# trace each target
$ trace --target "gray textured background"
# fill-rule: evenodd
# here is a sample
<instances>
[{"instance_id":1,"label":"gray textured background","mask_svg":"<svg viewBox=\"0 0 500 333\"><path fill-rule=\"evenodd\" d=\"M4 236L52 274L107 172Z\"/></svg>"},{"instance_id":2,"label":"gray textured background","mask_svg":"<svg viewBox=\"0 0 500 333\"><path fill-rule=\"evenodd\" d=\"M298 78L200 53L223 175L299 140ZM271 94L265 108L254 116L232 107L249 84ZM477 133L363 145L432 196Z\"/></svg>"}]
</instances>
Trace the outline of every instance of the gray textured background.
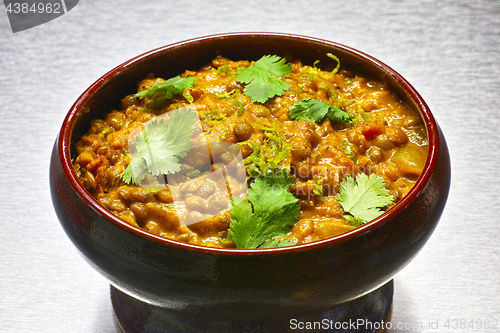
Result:
<instances>
[{"instance_id":1,"label":"gray textured background","mask_svg":"<svg viewBox=\"0 0 500 333\"><path fill-rule=\"evenodd\" d=\"M444 328L446 320L500 321L500 226L498 194L500 190L500 0L342 1L236 1L232 0L182 1L84 0L62 17L32 29L12 34L4 7L0 6L0 332L69 332L116 333L107 282L84 261L65 235L53 211L48 184L48 166L52 145L64 116L77 97L93 82L110 69L136 55L163 45L194 37L215 33L241 31L270 31L296 33L332 40L361 50L385 62L407 78L426 100L444 131L452 156L452 187L447 206L437 230L416 259L396 276L393 315L393 323L406 323L414 328L393 332L500 332L500 322L495 330L466 328L454 330ZM429 321L438 322L439 329L429 328Z\"/></svg>"}]
</instances>

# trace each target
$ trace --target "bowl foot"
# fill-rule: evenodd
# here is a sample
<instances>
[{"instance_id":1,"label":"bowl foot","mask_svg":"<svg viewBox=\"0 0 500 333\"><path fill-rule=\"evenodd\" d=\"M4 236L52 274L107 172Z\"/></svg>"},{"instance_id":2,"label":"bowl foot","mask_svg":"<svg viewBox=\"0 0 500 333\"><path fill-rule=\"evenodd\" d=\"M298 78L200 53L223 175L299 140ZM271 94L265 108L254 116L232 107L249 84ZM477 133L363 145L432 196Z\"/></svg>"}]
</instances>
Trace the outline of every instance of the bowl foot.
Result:
<instances>
[{"instance_id":1,"label":"bowl foot","mask_svg":"<svg viewBox=\"0 0 500 333\"><path fill-rule=\"evenodd\" d=\"M272 320L259 322L243 322L239 323L226 321L207 321L184 314L174 312L142 302L126 294L111 286L111 299L117 322L123 332L128 333L205 332L274 332L323 332L362 333L383 333L390 319L393 293L393 280L378 289L360 298L337 305L320 313L309 314L298 318L292 318L284 317L280 319L272 318Z\"/></svg>"}]
</instances>

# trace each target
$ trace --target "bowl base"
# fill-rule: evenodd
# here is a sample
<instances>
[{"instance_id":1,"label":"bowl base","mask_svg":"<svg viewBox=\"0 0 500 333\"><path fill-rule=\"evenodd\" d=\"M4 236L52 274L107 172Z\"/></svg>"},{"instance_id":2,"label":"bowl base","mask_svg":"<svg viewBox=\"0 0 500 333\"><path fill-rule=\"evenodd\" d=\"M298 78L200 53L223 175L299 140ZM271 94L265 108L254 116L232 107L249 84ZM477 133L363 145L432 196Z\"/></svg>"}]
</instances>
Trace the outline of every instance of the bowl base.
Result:
<instances>
[{"instance_id":1,"label":"bowl base","mask_svg":"<svg viewBox=\"0 0 500 333\"><path fill-rule=\"evenodd\" d=\"M203 332L249 332L292 332L296 331L307 332L380 333L385 331L386 324L390 319L394 286L392 280L387 284L368 294L356 299L337 305L322 312L294 318L283 317L279 318L267 318L259 322L206 321L202 319L160 308L138 300L126 294L111 286L111 299L117 322L123 333Z\"/></svg>"}]
</instances>

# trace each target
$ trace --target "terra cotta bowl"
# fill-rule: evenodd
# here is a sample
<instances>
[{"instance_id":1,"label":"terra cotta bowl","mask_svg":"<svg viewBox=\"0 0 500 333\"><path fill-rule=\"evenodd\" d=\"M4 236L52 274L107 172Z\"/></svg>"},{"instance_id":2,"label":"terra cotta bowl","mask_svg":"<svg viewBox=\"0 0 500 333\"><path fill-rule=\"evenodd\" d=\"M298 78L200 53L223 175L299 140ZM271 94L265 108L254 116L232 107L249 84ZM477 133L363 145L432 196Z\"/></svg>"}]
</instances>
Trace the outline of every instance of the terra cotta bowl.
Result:
<instances>
[{"instance_id":1,"label":"terra cotta bowl","mask_svg":"<svg viewBox=\"0 0 500 333\"><path fill-rule=\"evenodd\" d=\"M285 314L290 317L319 312L336 304L355 299L376 289L391 280L398 271L411 261L430 237L438 222L446 202L450 180L450 166L448 150L442 133L426 103L407 81L387 65L361 52L333 42L298 35L267 33L231 33L193 39L159 48L136 57L116 67L95 82L79 97L65 118L53 149L50 168L50 181L53 204L59 220L68 236L91 265L109 279L113 287L138 300L181 315L191 316L209 321L257 321ZM73 145L88 130L91 119L101 117L112 109L118 107L122 97L135 91L137 82L151 72L160 77L173 77L188 69L197 70L218 54L236 60L240 59L255 60L266 54L289 55L302 60L306 64L312 64L317 60L325 64L333 61L325 55L330 52L338 56L342 67L385 82L420 115L426 126L429 142L428 160L420 177L411 191L388 211L371 222L344 234L317 242L292 247L254 250L217 249L185 244L150 234L119 219L99 205L80 183L72 167Z\"/></svg>"}]
</instances>

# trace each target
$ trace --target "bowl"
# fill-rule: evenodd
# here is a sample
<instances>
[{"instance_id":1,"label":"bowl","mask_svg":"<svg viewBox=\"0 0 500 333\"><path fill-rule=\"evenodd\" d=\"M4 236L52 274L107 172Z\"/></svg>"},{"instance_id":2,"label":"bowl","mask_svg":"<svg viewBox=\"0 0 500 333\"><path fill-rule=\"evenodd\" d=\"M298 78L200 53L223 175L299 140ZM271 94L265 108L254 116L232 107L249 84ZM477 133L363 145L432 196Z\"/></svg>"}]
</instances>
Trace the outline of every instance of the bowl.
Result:
<instances>
[{"instance_id":1,"label":"bowl","mask_svg":"<svg viewBox=\"0 0 500 333\"><path fill-rule=\"evenodd\" d=\"M356 299L373 291L390 281L394 275L413 259L432 234L444 209L450 185L450 159L444 136L426 103L408 81L384 63L364 53L334 42L298 35L275 33L228 33L197 38L162 47L138 56L116 67L97 80L77 100L68 112L54 145L50 165L50 182L53 204L60 222L66 233L86 260L109 280L113 288L138 301L175 313L209 321L257 321L285 315L291 318L308 313L317 313L341 303ZM188 69L197 70L219 54L234 60L242 59L255 60L266 54L289 55L311 65L318 59L322 64L331 62L326 53L334 53L340 60L341 66L378 80L382 80L419 114L426 126L429 144L428 158L422 173L411 191L388 211L374 220L356 229L332 238L293 247L251 250L220 249L191 245L156 236L122 221L99 205L78 180L72 166L74 144L88 130L91 119L101 117L111 109L119 107L121 98L135 91L137 82L151 72L160 77L173 77Z\"/></svg>"}]
</instances>

